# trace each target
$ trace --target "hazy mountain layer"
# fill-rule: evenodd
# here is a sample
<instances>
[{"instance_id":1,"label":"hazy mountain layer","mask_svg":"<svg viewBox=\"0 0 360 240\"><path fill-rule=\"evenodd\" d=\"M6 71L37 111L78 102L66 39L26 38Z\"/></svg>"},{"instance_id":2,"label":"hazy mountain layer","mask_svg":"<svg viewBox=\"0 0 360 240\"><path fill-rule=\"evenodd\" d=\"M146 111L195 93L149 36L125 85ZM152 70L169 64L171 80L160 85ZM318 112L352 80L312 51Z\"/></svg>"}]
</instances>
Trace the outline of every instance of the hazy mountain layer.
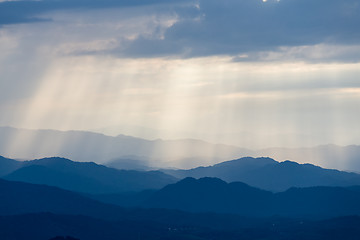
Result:
<instances>
[{"instance_id":1,"label":"hazy mountain layer","mask_svg":"<svg viewBox=\"0 0 360 240\"><path fill-rule=\"evenodd\" d=\"M327 168L333 168L343 170L360 171L360 146L343 146L330 145L308 148L276 148L257 150L251 150L227 145L211 144L203 141L190 139L169 141L159 140L148 140L121 135L116 137L112 137L96 133L80 131L67 131L67 132L51 130L28 130L5 127L0 127L0 155L13 158L28 159L42 158L50 156L56 156L63 157L79 161L91 161L99 163L113 162L111 166L132 169L145 169L148 167L162 167L193 168L201 165L205 166L218 163L227 159L231 159L250 156L255 157L260 157L264 156L283 161L288 160L292 160L301 163L312 163Z\"/></svg>"},{"instance_id":2,"label":"hazy mountain layer","mask_svg":"<svg viewBox=\"0 0 360 240\"><path fill-rule=\"evenodd\" d=\"M145 158L150 166L165 167L195 167L203 164L216 163L225 158L232 158L245 155L246 156L252 153L252 151L232 146L212 144L203 141L190 139L165 141L161 140L148 140L121 135L114 137L107 136L97 133L78 131L67 131L67 132L51 130L28 130L5 127L0 127L0 155L15 158L29 159L42 158L52 156L64 157L78 161L91 161L100 163L104 163L116 159L123 158L127 159L129 155L136 156L140 159Z\"/></svg>"},{"instance_id":3,"label":"hazy mountain layer","mask_svg":"<svg viewBox=\"0 0 360 240\"><path fill-rule=\"evenodd\" d=\"M119 170L107 167L90 162L74 162L70 160L62 158L47 158L37 160L21 162L8 159L0 159L0 167L5 166L9 166L7 172L15 170L9 174L1 176L4 178L10 180L55 186L74 191L88 193L114 193L128 191L138 191L146 189L159 189L168 184L176 182L176 178L158 171L149 171Z\"/></svg>"},{"instance_id":4,"label":"hazy mountain layer","mask_svg":"<svg viewBox=\"0 0 360 240\"><path fill-rule=\"evenodd\" d=\"M190 177L200 178L203 177L215 177L220 178L228 182L240 181L259 188L274 191L283 191L291 187L333 186L345 186L360 185L360 175L358 174L323 168L309 164L299 164L295 162L288 161L282 162L278 162L270 158L252 158L248 157L224 162L207 167L200 167L188 170L163 170L167 173L179 178Z\"/></svg>"},{"instance_id":5,"label":"hazy mountain layer","mask_svg":"<svg viewBox=\"0 0 360 240\"><path fill-rule=\"evenodd\" d=\"M198 180L191 178L187 178L175 184L169 185L158 191L144 197L137 207L178 210L201 213L207 212L236 214L249 217L266 217L277 216L316 219L360 214L360 192L345 188L333 187L293 188L284 192L274 194L270 192L251 187L243 183L237 182L228 184L220 179L212 178L205 178ZM137 219L139 212L135 209L129 212L119 207L104 204L72 192L49 186L0 180L0 215L6 215L41 212L50 212L60 214L78 214L105 219ZM152 215L150 209L143 212L146 218L152 219L155 215L160 218L162 213L167 217L167 211L163 212L155 210Z\"/></svg>"}]
</instances>

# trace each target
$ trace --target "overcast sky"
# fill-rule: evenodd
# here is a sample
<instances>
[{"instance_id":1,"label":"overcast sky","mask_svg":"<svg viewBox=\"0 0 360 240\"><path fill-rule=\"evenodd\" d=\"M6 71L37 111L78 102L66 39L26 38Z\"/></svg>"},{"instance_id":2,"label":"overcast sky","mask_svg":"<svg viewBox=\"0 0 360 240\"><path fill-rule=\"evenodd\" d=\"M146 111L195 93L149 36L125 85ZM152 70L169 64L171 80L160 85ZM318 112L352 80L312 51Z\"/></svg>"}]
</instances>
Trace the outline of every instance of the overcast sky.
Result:
<instances>
[{"instance_id":1,"label":"overcast sky","mask_svg":"<svg viewBox=\"0 0 360 240\"><path fill-rule=\"evenodd\" d=\"M280 146L311 146L331 143L343 145L360 143L360 0L146 0L43 0L39 1L0 1L0 126L10 126L26 128L77 129L98 131L113 135L122 133L147 138L197 138L219 143L226 143L253 148Z\"/></svg>"}]
</instances>

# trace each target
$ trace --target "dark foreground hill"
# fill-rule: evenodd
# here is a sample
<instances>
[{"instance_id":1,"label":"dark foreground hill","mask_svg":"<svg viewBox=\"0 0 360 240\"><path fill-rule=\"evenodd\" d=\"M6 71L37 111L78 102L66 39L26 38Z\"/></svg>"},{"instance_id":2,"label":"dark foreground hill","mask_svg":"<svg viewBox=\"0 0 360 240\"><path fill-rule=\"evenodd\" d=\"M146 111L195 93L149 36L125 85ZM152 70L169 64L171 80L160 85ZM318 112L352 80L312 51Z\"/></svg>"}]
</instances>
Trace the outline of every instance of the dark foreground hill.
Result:
<instances>
[{"instance_id":1,"label":"dark foreground hill","mask_svg":"<svg viewBox=\"0 0 360 240\"><path fill-rule=\"evenodd\" d=\"M143 199L137 203L137 207L179 210L199 213L203 212L226 213L236 214L249 217L269 217L277 215L287 217L327 218L351 215L360 215L360 191L345 188L333 187L293 188L281 193L273 193L251 187L245 184L237 182L228 184L220 179L210 178L199 179L187 178L175 184L169 185L162 189L153 193L142 195ZM0 215L6 215L41 212L50 212L60 214L79 214L100 218L110 218L127 215L125 210L119 206L105 204L88 198L76 193L48 186L0 180Z\"/></svg>"},{"instance_id":2,"label":"dark foreground hill","mask_svg":"<svg viewBox=\"0 0 360 240\"><path fill-rule=\"evenodd\" d=\"M219 227L234 227L246 225L251 221L242 221L239 216L210 214L198 214L181 212L176 210L156 209L143 209L137 208L127 209L117 206L103 203L86 197L78 193L73 192L50 186L9 181L0 179L0 216L11 215L16 215L46 212L63 215L82 215L104 220L125 221L152 221L164 223L179 224L186 224L201 223L200 225L214 228Z\"/></svg>"},{"instance_id":3,"label":"dark foreground hill","mask_svg":"<svg viewBox=\"0 0 360 240\"><path fill-rule=\"evenodd\" d=\"M7 215L42 212L50 212L60 214L78 214L96 217L108 218L112 218L113 215L119 214L123 211L120 207L104 204L88 198L84 197L79 194L69 191L50 186L8 181L0 179L0 215Z\"/></svg>"},{"instance_id":4,"label":"dark foreground hill","mask_svg":"<svg viewBox=\"0 0 360 240\"><path fill-rule=\"evenodd\" d=\"M206 213L194 213L162 209L127 209L97 202L72 192L53 187L0 180L0 240L46 240L59 236L71 236L80 240L151 239L201 239L205 240L242 239L252 240L267 239L273 240L292 239L326 240L331 239L357 239L360 233L360 218L356 216L351 216L318 221L308 217L297 216L295 212L286 213L287 207L283 208L284 212L276 217L253 218L232 214ZM210 188L215 192L221 187L224 195L216 199L218 205L223 204L230 201L226 192L236 191L237 187L250 194L246 197L255 196L262 197L271 196L272 193L252 188L240 183L223 188L224 183L217 179L187 179L177 184L169 186L160 191L165 202L167 192L175 193L173 188L186 185L191 188L193 181L197 182L199 188L205 184L209 184L207 189L193 197L198 198L200 194L206 194ZM285 192L286 197L274 194L289 205L297 204L303 199L312 199L304 197L300 190L300 195ZM340 208L346 208L341 200L343 192L337 198L332 200L335 195L320 195L333 204L337 202ZM318 194L323 194L316 189L311 188L310 195L317 199L318 195L313 195L313 190ZM244 204L249 207L250 203L240 199L239 205ZM186 190L178 192L179 196L187 193ZM283 218L286 215L296 216L295 218ZM352 215L356 214L357 208L352 210ZM289 203L295 199L299 199L293 204ZM349 194L344 200L355 195ZM333 209L334 205L324 204ZM194 205L202 202L194 200ZM336 212L340 216L345 212ZM322 208L331 211L332 209ZM348 205L354 207L352 203Z\"/></svg>"},{"instance_id":5,"label":"dark foreground hill","mask_svg":"<svg viewBox=\"0 0 360 240\"><path fill-rule=\"evenodd\" d=\"M131 191L138 191L146 189L159 189L167 185L176 181L175 177L163 173L159 171L145 171L121 170L110 168L90 162L75 162L67 159L54 157L22 162L4 158L0 159L0 167L4 167L2 172L8 175L1 175L5 179L16 181L20 181L38 184L44 184L78 192L91 193L111 193Z\"/></svg>"},{"instance_id":6,"label":"dark foreground hill","mask_svg":"<svg viewBox=\"0 0 360 240\"><path fill-rule=\"evenodd\" d=\"M193 212L210 212L238 214L242 216L257 217L281 216L288 217L326 218L333 217L360 214L360 193L357 188L326 187L292 188L284 192L274 193L256 188L240 182L227 183L217 178L203 178L197 180L193 178L187 178L177 183L169 185L159 191L151 192L143 192L138 194L128 195L100 195L92 197L98 200L123 206L134 206L150 208L157 208L174 209Z\"/></svg>"},{"instance_id":7,"label":"dark foreground hill","mask_svg":"<svg viewBox=\"0 0 360 240\"><path fill-rule=\"evenodd\" d=\"M360 174L352 173L330 169L326 169L310 164L300 164L290 161L278 162L270 158L255 158L248 157L224 162L208 167L200 167L188 170L166 170L165 172L179 178L190 177L198 178L207 177L215 177L220 178L228 182L240 181L259 188L274 191L283 191L293 187L333 186L345 186L360 185Z\"/></svg>"},{"instance_id":8,"label":"dark foreground hill","mask_svg":"<svg viewBox=\"0 0 360 240\"><path fill-rule=\"evenodd\" d=\"M107 221L84 216L64 215L59 215L48 213L39 213L35 214L31 214L11 216L0 216L0 239L5 240L38 240L61 239L67 238L59 236L72 236L67 239L94 240L116 240L120 239L135 240L141 239L154 240L225 240L236 240L240 239L253 240L267 239L268 240L297 240L301 239L312 240L355 240L360 234L360 218L355 216L332 219L321 221L313 221L275 218L269 219L260 219L254 220L248 226L226 227L205 227L200 221L196 223L168 223L152 221ZM188 220L193 216L188 215ZM231 222L235 222L234 218Z\"/></svg>"}]
</instances>

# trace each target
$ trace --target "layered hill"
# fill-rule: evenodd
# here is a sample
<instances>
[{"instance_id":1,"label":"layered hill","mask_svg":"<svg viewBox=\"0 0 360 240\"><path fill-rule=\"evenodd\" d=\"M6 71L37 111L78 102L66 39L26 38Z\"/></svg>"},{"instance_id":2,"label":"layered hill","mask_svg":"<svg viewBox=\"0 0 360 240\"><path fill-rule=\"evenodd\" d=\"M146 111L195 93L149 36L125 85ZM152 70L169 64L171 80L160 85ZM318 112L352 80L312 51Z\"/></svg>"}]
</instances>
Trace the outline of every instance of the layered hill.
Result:
<instances>
[{"instance_id":1,"label":"layered hill","mask_svg":"<svg viewBox=\"0 0 360 240\"><path fill-rule=\"evenodd\" d=\"M245 217L266 217L278 216L292 218L317 219L354 215L360 215L360 192L345 188L333 187L293 188L281 193L273 193L255 188L242 183L228 183L215 178L205 178L197 180L192 178L187 178L175 184L170 185L146 197L137 207L147 208L149 210L133 209L127 210L118 206L105 204L73 192L49 186L10 181L0 180L0 215L8 215L47 212L58 214L83 215L98 218L112 220L155 220L155 215L161 221L168 222L167 218L175 216L177 220L187 221L183 213L174 211L179 210L196 213L236 214Z\"/></svg>"},{"instance_id":2,"label":"layered hill","mask_svg":"<svg viewBox=\"0 0 360 240\"><path fill-rule=\"evenodd\" d=\"M0 179L0 215L8 215L43 212L50 212L58 214L79 214L96 217L111 218L115 212L121 213L121 208L119 207L104 204L88 198L84 197L79 194L69 191L54 187L43 185L32 184L20 182L8 181Z\"/></svg>"},{"instance_id":3,"label":"layered hill","mask_svg":"<svg viewBox=\"0 0 360 240\"><path fill-rule=\"evenodd\" d=\"M272 191L283 191L289 188L294 187L332 186L345 186L360 185L360 175L358 174L330 169L326 169L310 164L299 164L295 162L288 161L282 162L278 162L270 158L255 158L247 157L229 161L223 162L212 166L202 167L186 170L163 170L167 173L179 178L190 177L198 178L207 177L215 177L220 178L228 182L240 181L259 188Z\"/></svg>"},{"instance_id":4,"label":"layered hill","mask_svg":"<svg viewBox=\"0 0 360 240\"><path fill-rule=\"evenodd\" d=\"M20 181L37 184L44 184L58 187L69 190L86 193L113 193L131 191L139 191L147 189L159 189L170 183L174 183L177 179L174 177L163 173L159 171L145 171L121 170L110 168L90 162L75 162L67 159L54 157L22 162L9 159L0 159L0 167L7 170L3 171L4 175L0 175L4 179L16 181Z\"/></svg>"},{"instance_id":5,"label":"layered hill","mask_svg":"<svg viewBox=\"0 0 360 240\"><path fill-rule=\"evenodd\" d=\"M153 194L143 201L142 206L153 208L160 208L175 209L193 212L206 212L229 213L238 214L244 216L261 217L278 215L288 217L331 217L353 215L360 215L360 209L359 203L360 199L360 193L349 188L329 187L292 188L284 192L278 193L273 193L249 186L240 182L227 183L217 178L203 178L197 180L193 178L187 178L175 184L169 185Z\"/></svg>"}]
</instances>

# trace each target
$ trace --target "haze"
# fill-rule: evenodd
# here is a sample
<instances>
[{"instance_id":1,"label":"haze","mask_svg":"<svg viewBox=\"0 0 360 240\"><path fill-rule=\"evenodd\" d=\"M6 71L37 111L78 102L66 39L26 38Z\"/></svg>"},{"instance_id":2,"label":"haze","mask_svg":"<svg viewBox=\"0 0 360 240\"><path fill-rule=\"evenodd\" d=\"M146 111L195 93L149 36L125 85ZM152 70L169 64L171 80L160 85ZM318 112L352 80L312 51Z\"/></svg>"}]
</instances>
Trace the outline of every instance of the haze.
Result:
<instances>
[{"instance_id":1,"label":"haze","mask_svg":"<svg viewBox=\"0 0 360 240\"><path fill-rule=\"evenodd\" d=\"M79 0L62 1L0 1L0 125L34 129L87 130L113 135L123 134L150 139L168 139L193 138L251 148L315 146L321 144L360 144L360 110L360 36L358 28L360 24L360 6L357 0L318 0L314 1L294 0L269 1L256 0L140 1L93 1L89 4Z\"/></svg>"}]
</instances>

